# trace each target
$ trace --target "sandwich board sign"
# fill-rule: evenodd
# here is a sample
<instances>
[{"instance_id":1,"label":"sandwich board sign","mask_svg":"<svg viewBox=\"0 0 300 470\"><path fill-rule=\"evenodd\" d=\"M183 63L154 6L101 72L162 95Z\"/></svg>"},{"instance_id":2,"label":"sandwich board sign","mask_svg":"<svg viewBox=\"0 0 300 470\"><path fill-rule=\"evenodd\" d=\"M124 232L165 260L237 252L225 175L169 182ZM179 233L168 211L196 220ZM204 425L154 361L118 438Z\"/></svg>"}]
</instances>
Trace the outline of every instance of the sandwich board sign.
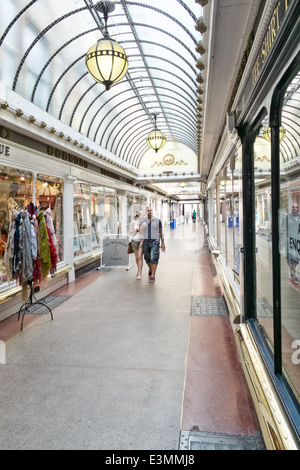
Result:
<instances>
[{"instance_id":1,"label":"sandwich board sign","mask_svg":"<svg viewBox=\"0 0 300 470\"><path fill-rule=\"evenodd\" d=\"M127 266L127 270L133 265L129 265L129 258L128 249L129 239L128 235L110 234L106 234L102 236L102 255L101 260L102 262L100 268L105 266L110 267Z\"/></svg>"}]
</instances>

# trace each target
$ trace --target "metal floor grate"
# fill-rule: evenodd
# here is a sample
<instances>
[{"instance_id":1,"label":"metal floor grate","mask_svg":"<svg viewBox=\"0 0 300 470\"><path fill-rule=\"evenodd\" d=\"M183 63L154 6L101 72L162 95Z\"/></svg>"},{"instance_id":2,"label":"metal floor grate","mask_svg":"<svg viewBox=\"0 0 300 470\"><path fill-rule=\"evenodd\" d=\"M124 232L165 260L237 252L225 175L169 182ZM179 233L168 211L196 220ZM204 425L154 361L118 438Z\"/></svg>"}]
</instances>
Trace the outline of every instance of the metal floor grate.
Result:
<instances>
[{"instance_id":1,"label":"metal floor grate","mask_svg":"<svg viewBox=\"0 0 300 470\"><path fill-rule=\"evenodd\" d=\"M44 298L39 300L39 302L41 302L48 306L51 310L55 309L57 307L67 300L71 298L71 296L57 296L49 295ZM49 310L45 307L39 303L33 303L32 305L28 304L26 312L32 314L49 314Z\"/></svg>"},{"instance_id":2,"label":"metal floor grate","mask_svg":"<svg viewBox=\"0 0 300 470\"><path fill-rule=\"evenodd\" d=\"M259 432L252 436L240 435L233 435L216 433L212 433L189 431L181 431L180 435L179 450L195 450L193 451L202 450L265 450L265 445L261 433Z\"/></svg>"},{"instance_id":3,"label":"metal floor grate","mask_svg":"<svg viewBox=\"0 0 300 470\"><path fill-rule=\"evenodd\" d=\"M257 298L257 313L258 317L263 318L270 318L273 316L273 312L271 304L270 304L266 298Z\"/></svg>"},{"instance_id":4,"label":"metal floor grate","mask_svg":"<svg viewBox=\"0 0 300 470\"><path fill-rule=\"evenodd\" d=\"M191 316L227 316L229 315L226 303L223 297L192 297Z\"/></svg>"}]
</instances>

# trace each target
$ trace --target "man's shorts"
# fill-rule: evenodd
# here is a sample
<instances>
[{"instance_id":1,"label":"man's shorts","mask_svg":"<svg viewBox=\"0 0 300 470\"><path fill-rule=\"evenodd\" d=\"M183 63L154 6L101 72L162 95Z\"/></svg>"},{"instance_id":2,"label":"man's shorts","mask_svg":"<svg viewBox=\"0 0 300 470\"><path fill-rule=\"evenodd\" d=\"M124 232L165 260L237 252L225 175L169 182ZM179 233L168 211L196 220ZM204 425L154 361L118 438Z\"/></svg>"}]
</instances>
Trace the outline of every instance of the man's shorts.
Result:
<instances>
[{"instance_id":1,"label":"man's shorts","mask_svg":"<svg viewBox=\"0 0 300 470\"><path fill-rule=\"evenodd\" d=\"M159 242L155 242L145 243L145 241L144 240L143 247L144 258L146 262L147 263L154 264L158 264L160 252L159 249Z\"/></svg>"}]
</instances>

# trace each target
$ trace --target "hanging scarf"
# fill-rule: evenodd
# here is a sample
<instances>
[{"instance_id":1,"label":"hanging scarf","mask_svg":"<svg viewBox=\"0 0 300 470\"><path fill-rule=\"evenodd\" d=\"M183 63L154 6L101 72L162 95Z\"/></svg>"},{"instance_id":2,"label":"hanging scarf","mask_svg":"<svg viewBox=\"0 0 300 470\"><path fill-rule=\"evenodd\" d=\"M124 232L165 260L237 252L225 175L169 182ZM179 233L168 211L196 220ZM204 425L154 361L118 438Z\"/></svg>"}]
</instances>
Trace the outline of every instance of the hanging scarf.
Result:
<instances>
[{"instance_id":1,"label":"hanging scarf","mask_svg":"<svg viewBox=\"0 0 300 470\"><path fill-rule=\"evenodd\" d=\"M42 209L37 215L39 226L39 234L40 256L40 260L42 273L42 277L46 278L48 272L51 268L51 260L50 255L49 240L45 221L44 212Z\"/></svg>"},{"instance_id":2,"label":"hanging scarf","mask_svg":"<svg viewBox=\"0 0 300 470\"><path fill-rule=\"evenodd\" d=\"M11 213L11 218L10 229L8 234L6 247L4 255L4 263L6 267L7 275L7 280L10 281L13 279L13 270L14 250L14 246L15 228L16 224L15 221L18 214L17 210L12 210Z\"/></svg>"},{"instance_id":3,"label":"hanging scarf","mask_svg":"<svg viewBox=\"0 0 300 470\"><path fill-rule=\"evenodd\" d=\"M57 252L57 241L53 223L52 213L51 212L51 208L47 208L45 211L46 225L48 229L48 233L50 233L52 242Z\"/></svg>"},{"instance_id":4,"label":"hanging scarf","mask_svg":"<svg viewBox=\"0 0 300 470\"><path fill-rule=\"evenodd\" d=\"M52 238L50 231L47 226L47 230L49 239L49 244L51 263L51 275L53 276L56 270L57 260L57 254L56 249L53 243Z\"/></svg>"},{"instance_id":5,"label":"hanging scarf","mask_svg":"<svg viewBox=\"0 0 300 470\"><path fill-rule=\"evenodd\" d=\"M34 285L38 285L41 281L42 276L41 275L41 266L39 252L39 242L38 238L39 228L37 218L36 220L36 217L31 221L35 235L35 239L36 243L33 242L32 246L33 254L33 281ZM36 252L36 257L34 258L35 254ZM32 234L32 235L34 239L34 235Z\"/></svg>"},{"instance_id":6,"label":"hanging scarf","mask_svg":"<svg viewBox=\"0 0 300 470\"><path fill-rule=\"evenodd\" d=\"M17 279L19 277L20 271L20 233L21 213L19 212L16 217L15 220L14 242L13 251L13 259L12 270L13 278Z\"/></svg>"},{"instance_id":7,"label":"hanging scarf","mask_svg":"<svg viewBox=\"0 0 300 470\"><path fill-rule=\"evenodd\" d=\"M19 229L19 236L20 234L19 243L21 264L21 278L22 282L28 281L32 281L33 270L31 250L31 226L27 210L23 210L25 211L21 211L21 219Z\"/></svg>"}]
</instances>

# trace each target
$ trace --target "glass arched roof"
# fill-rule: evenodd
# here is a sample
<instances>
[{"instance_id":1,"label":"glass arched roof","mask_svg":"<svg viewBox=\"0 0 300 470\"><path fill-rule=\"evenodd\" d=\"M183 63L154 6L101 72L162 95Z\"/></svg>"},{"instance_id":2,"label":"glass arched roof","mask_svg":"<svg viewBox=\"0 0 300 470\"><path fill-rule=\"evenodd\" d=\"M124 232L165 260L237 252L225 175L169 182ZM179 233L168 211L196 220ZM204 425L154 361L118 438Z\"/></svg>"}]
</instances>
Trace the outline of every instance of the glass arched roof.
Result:
<instances>
[{"instance_id":1,"label":"glass arched roof","mask_svg":"<svg viewBox=\"0 0 300 470\"><path fill-rule=\"evenodd\" d=\"M114 1L115 9L108 16L108 30L110 37L122 45L128 57L129 65L125 78L106 91L103 85L93 80L85 67L85 57L89 48L103 36L103 16L94 6L98 3L91 0L1 0L0 33L0 62L5 65L0 67L0 79L8 87L28 100L136 168L147 150L146 137L154 127L153 113L157 113L157 126L166 136L167 140L182 142L197 154L197 75L196 63L200 56L195 49L202 36L195 28L195 23L202 14L202 7L193 0L172 0Z\"/></svg>"}]
</instances>

